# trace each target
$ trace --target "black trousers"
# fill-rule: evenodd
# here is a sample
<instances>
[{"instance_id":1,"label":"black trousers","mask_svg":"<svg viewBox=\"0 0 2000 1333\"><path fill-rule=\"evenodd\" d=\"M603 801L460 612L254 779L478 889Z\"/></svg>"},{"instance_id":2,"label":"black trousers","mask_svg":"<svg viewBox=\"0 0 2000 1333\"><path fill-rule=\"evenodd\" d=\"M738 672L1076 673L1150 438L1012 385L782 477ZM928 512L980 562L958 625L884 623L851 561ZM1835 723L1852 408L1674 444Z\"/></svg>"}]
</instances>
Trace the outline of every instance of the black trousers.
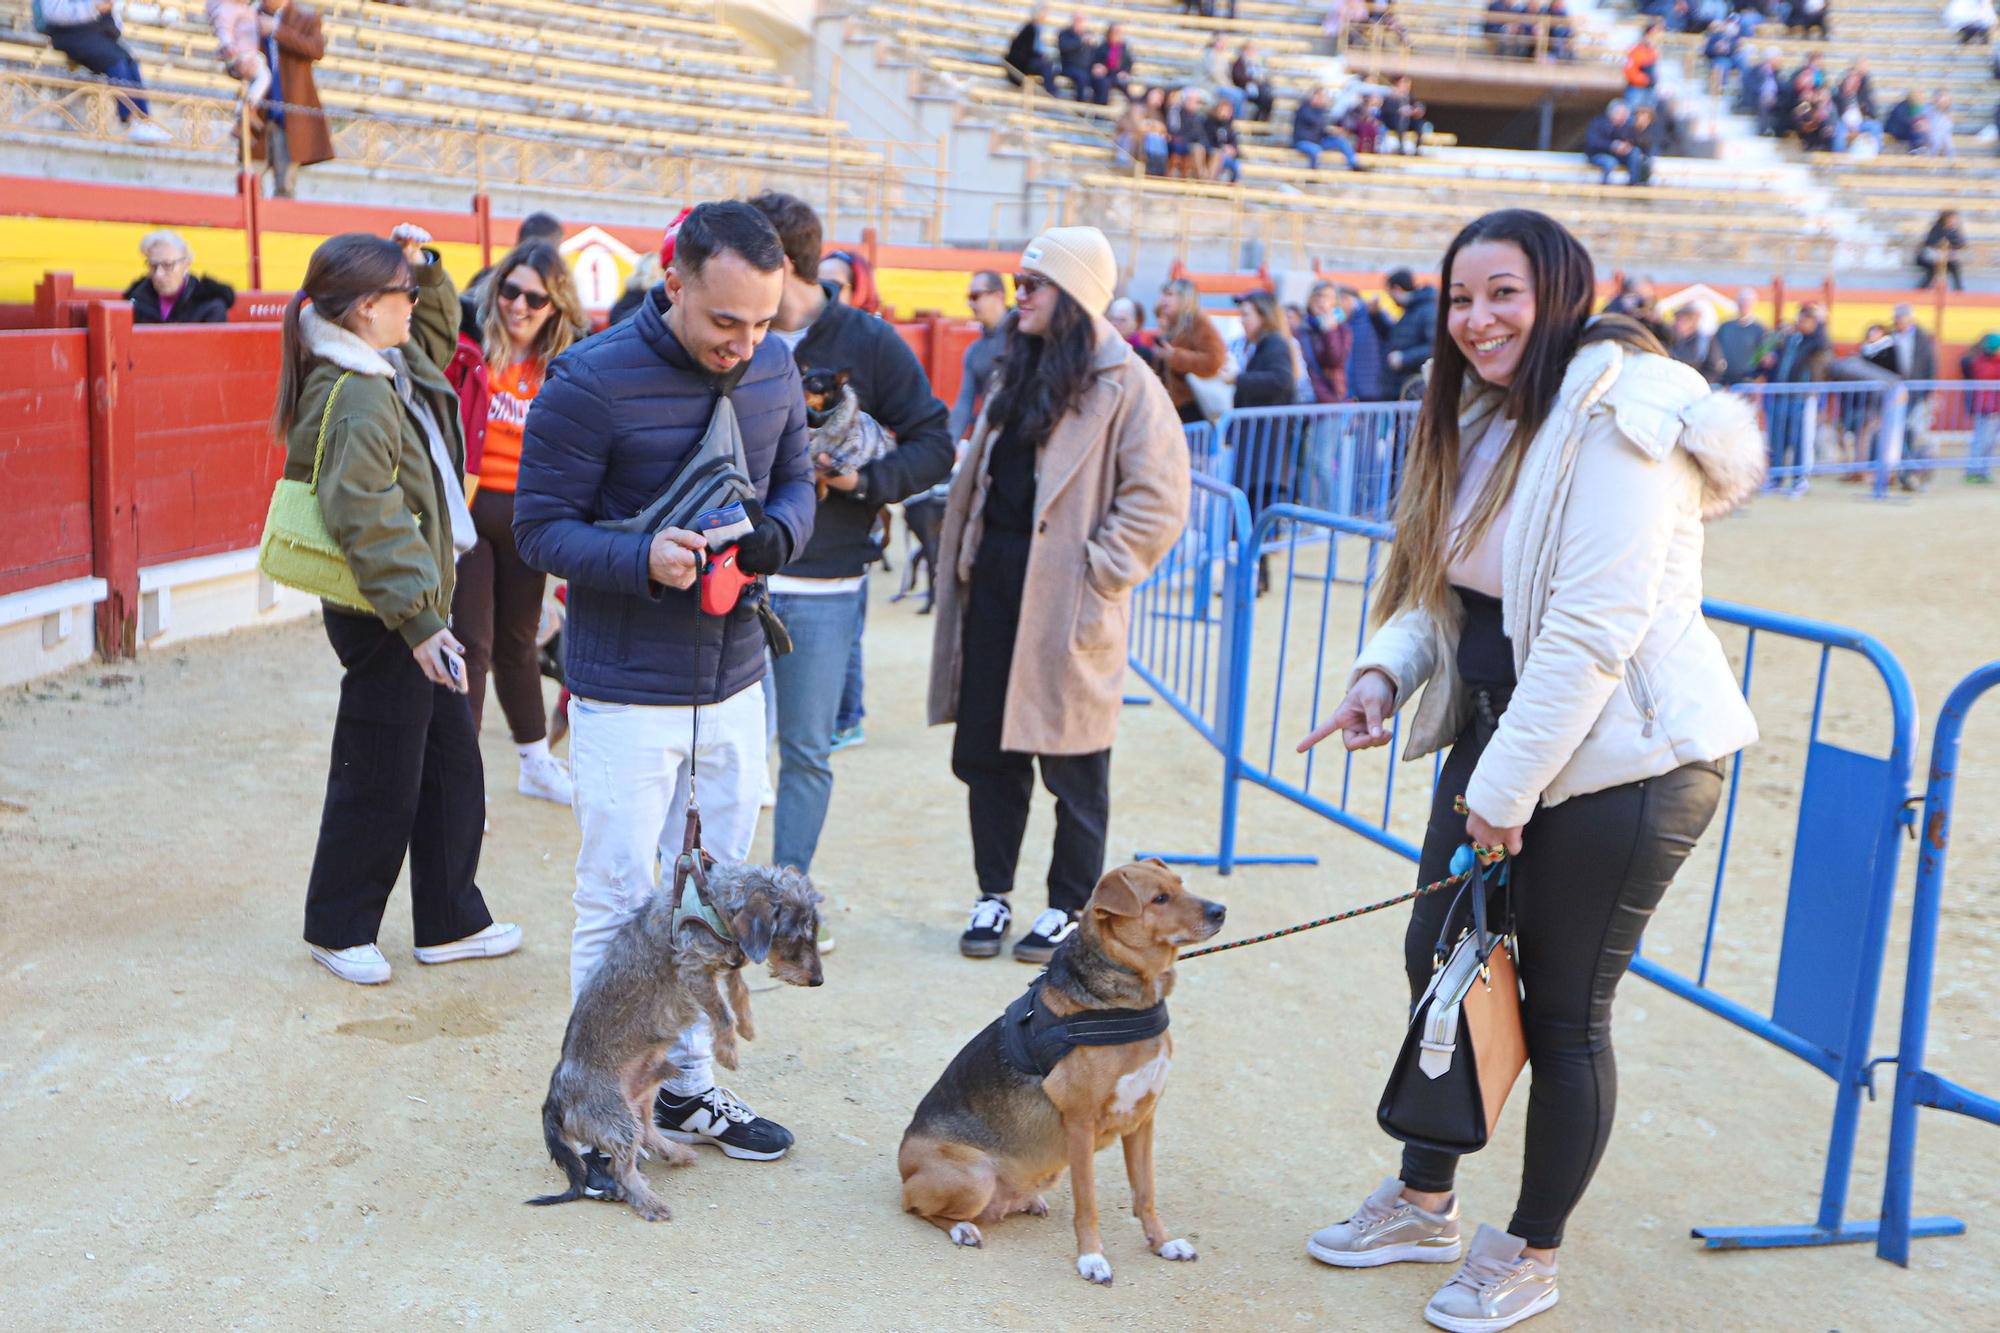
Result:
<instances>
[{"instance_id":1,"label":"black trousers","mask_svg":"<svg viewBox=\"0 0 2000 1333\"><path fill-rule=\"evenodd\" d=\"M1617 1087L1611 1032L1612 1000L1652 913L1715 812L1723 785L1721 764L1699 762L1651 779L1579 797L1536 812L1524 833L1523 850L1511 870L1524 995L1523 1023L1530 1063L1525 1155L1518 1201L1508 1230L1534 1247L1560 1246L1566 1220L1580 1200L1603 1154L1613 1122ZM1451 800L1464 792L1487 736L1476 721L1456 743L1441 772L1419 867L1419 884L1446 877L1452 852L1469 839ZM1405 939L1406 966L1413 1005L1431 981L1434 949L1452 895L1441 893L1418 898ZM1400 1179L1414 1190L1442 1193L1452 1190L1457 1155L1405 1145Z\"/></svg>"},{"instance_id":2,"label":"black trousers","mask_svg":"<svg viewBox=\"0 0 2000 1333\"><path fill-rule=\"evenodd\" d=\"M547 724L536 642L547 576L521 560L511 535L515 493L481 488L469 506L479 543L459 561L451 625L465 647L468 699L475 732L481 727L489 673L515 745L525 745L546 738Z\"/></svg>"},{"instance_id":3,"label":"black trousers","mask_svg":"<svg viewBox=\"0 0 2000 1333\"><path fill-rule=\"evenodd\" d=\"M975 561L963 627L963 661L952 760L953 774L967 785L975 875L982 894L1005 895L1012 889L1029 815L1037 763L1045 786L1056 799L1056 825L1047 882L1049 906L1080 913L1104 870L1109 809L1110 750L1077 756L1035 755L1001 749L1005 702L1020 613L1030 539L1025 535L987 532Z\"/></svg>"},{"instance_id":4,"label":"black trousers","mask_svg":"<svg viewBox=\"0 0 2000 1333\"><path fill-rule=\"evenodd\" d=\"M307 893L304 939L333 950L375 942L384 909L408 851L415 944L420 947L452 942L483 929L493 921L475 881L485 815L483 768L465 696L434 684L423 674L400 635L373 617L324 608L323 625L344 670L320 833Z\"/></svg>"}]
</instances>

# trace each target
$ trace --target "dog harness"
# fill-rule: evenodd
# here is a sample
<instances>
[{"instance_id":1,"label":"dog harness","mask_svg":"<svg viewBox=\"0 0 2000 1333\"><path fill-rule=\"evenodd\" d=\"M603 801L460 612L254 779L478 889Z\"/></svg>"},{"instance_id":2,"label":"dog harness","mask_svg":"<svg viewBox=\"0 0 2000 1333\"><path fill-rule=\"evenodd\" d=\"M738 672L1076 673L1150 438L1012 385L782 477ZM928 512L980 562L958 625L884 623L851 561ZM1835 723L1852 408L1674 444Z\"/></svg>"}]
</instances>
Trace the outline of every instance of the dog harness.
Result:
<instances>
[{"instance_id":1,"label":"dog harness","mask_svg":"<svg viewBox=\"0 0 2000 1333\"><path fill-rule=\"evenodd\" d=\"M707 896L707 870L714 862L700 846L701 830L698 809L693 802L691 790L683 849L674 866L674 894L670 930L677 939L683 925L692 922L704 927L725 945L737 942L729 926Z\"/></svg>"},{"instance_id":2,"label":"dog harness","mask_svg":"<svg viewBox=\"0 0 2000 1333\"><path fill-rule=\"evenodd\" d=\"M1089 1010L1065 1016L1052 1015L1037 1003L1044 977L1038 977L1021 996L1010 1004L1000 1020L1002 1050L1008 1062L1023 1073L1046 1078L1064 1058L1079 1046L1112 1046L1130 1044L1160 1035L1169 1028L1169 1013L1164 1000L1146 1009L1112 1008Z\"/></svg>"}]
</instances>

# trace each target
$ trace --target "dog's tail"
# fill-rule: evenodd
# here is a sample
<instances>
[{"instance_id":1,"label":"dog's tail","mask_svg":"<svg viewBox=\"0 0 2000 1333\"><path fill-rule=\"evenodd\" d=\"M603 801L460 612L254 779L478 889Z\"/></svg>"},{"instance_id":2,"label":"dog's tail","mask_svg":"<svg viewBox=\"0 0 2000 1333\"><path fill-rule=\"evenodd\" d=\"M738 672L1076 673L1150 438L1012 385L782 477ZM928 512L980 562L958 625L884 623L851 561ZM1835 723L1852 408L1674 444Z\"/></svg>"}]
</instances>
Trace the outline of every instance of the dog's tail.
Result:
<instances>
[{"instance_id":1,"label":"dog's tail","mask_svg":"<svg viewBox=\"0 0 2000 1333\"><path fill-rule=\"evenodd\" d=\"M529 1205L543 1206L564 1203L584 1198L588 1179L587 1169L581 1158L564 1136L561 1111L553 1089L544 1104L542 1119L546 1146L551 1157L563 1171L568 1181L568 1189L562 1193L532 1198L526 1201Z\"/></svg>"}]
</instances>

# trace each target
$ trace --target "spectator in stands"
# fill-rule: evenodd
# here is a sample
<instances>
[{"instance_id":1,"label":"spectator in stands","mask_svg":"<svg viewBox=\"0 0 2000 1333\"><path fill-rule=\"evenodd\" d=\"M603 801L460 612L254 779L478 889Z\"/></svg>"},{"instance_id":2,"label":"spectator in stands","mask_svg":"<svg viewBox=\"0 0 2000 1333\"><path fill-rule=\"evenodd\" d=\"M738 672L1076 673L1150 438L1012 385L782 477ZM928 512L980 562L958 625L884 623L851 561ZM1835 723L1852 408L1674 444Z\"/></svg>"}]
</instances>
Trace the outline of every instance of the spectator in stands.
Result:
<instances>
[{"instance_id":1,"label":"spectator in stands","mask_svg":"<svg viewBox=\"0 0 2000 1333\"><path fill-rule=\"evenodd\" d=\"M1666 104L1664 99L1652 106L1640 106L1633 112L1628 127L1628 137L1634 151L1630 165L1639 170L1640 176L1633 184L1649 184L1655 163L1663 153L1666 142L1666 131L1658 113Z\"/></svg>"},{"instance_id":2,"label":"spectator in stands","mask_svg":"<svg viewBox=\"0 0 2000 1333\"><path fill-rule=\"evenodd\" d=\"M1539 12L1542 19L1541 26L1547 34L1545 50L1547 58L1561 63L1575 59L1574 30L1568 22L1569 13L1565 0L1543 0Z\"/></svg>"},{"instance_id":3,"label":"spectator in stands","mask_svg":"<svg viewBox=\"0 0 2000 1333\"><path fill-rule=\"evenodd\" d=\"M1792 116L1793 131L1803 148L1809 152L1828 152L1836 150L1835 129L1838 121L1829 95L1823 91L1808 92L1795 106Z\"/></svg>"},{"instance_id":4,"label":"spectator in stands","mask_svg":"<svg viewBox=\"0 0 2000 1333\"><path fill-rule=\"evenodd\" d=\"M1330 148L1339 153L1351 171L1361 171L1351 135L1331 119L1330 98L1327 89L1322 86L1313 89L1295 111L1291 145L1306 158L1310 167L1317 170L1323 150Z\"/></svg>"},{"instance_id":5,"label":"spectator in stands","mask_svg":"<svg viewBox=\"0 0 2000 1333\"><path fill-rule=\"evenodd\" d=\"M522 942L519 926L494 922L476 882L486 804L480 753L464 694L461 646L447 624L459 556L476 541L461 489L463 448L456 397L438 367L450 358L458 320L454 287L421 230L399 226L390 240L358 232L337 236L318 246L283 317L274 427L285 448L284 477L314 482L326 528L352 572L368 611L323 604L321 625L343 669L328 780L306 900L304 936L314 959L343 980L364 985L387 983L392 970L375 942L386 903L407 859L417 961L430 964L509 954Z\"/></svg>"},{"instance_id":6,"label":"spectator in stands","mask_svg":"<svg viewBox=\"0 0 2000 1333\"><path fill-rule=\"evenodd\" d=\"M1994 27L2000 26L1993 0L1945 0L1942 15L1945 27L1957 34L1961 45L1984 45L1990 40Z\"/></svg>"},{"instance_id":7,"label":"spectator in stands","mask_svg":"<svg viewBox=\"0 0 2000 1333\"><path fill-rule=\"evenodd\" d=\"M1956 290L1964 290L1963 276L1958 255L1968 246L1958 210L1945 210L1940 212L1920 242L1915 261L1920 272L1919 288L1928 288L1936 284L1940 270L1948 274L1951 287Z\"/></svg>"},{"instance_id":8,"label":"spectator in stands","mask_svg":"<svg viewBox=\"0 0 2000 1333\"><path fill-rule=\"evenodd\" d=\"M1203 94L1199 88L1188 85L1170 98L1165 115L1168 140L1167 174L1171 177L1203 179L1208 176L1208 152L1205 135L1206 114L1203 108Z\"/></svg>"},{"instance_id":9,"label":"spectator in stands","mask_svg":"<svg viewBox=\"0 0 2000 1333\"><path fill-rule=\"evenodd\" d=\"M566 806L574 799L569 768L550 753L536 644L547 576L523 560L514 543L513 524L524 427L552 360L574 344L586 317L569 268L554 246L540 240L515 249L501 260L481 302L479 344L486 364L489 405L471 517L480 542L461 559L451 623L464 644L465 677L475 732L482 725L489 671L519 759L518 793Z\"/></svg>"},{"instance_id":10,"label":"spectator in stands","mask_svg":"<svg viewBox=\"0 0 2000 1333\"><path fill-rule=\"evenodd\" d=\"M1401 154L1415 156L1420 154L1423 138L1429 129L1426 104L1414 98L1411 77L1401 73L1393 79L1390 92L1382 101L1380 115L1393 150Z\"/></svg>"},{"instance_id":11,"label":"spectator in stands","mask_svg":"<svg viewBox=\"0 0 2000 1333\"><path fill-rule=\"evenodd\" d=\"M1768 380L1773 384L1806 384L1823 380L1832 357L1831 343L1816 305L1801 304L1791 325L1780 329ZM1808 463L1803 454L1805 400L1797 395L1774 395L1765 402L1771 467L1797 469ZM1786 488L1794 498L1806 492L1806 480L1803 471L1789 481L1773 477L1772 488Z\"/></svg>"},{"instance_id":12,"label":"spectator in stands","mask_svg":"<svg viewBox=\"0 0 2000 1333\"><path fill-rule=\"evenodd\" d=\"M1879 153L1882 146L1882 125L1876 110L1864 62L1858 62L1842 78L1833 95L1834 108L1841 128L1839 137L1847 141L1837 146L1837 151L1844 151L1859 138L1869 139L1873 152Z\"/></svg>"},{"instance_id":13,"label":"spectator in stands","mask_svg":"<svg viewBox=\"0 0 2000 1333\"><path fill-rule=\"evenodd\" d=\"M1057 94L1055 66L1043 49L1043 33L1048 23L1048 9L1040 5L1012 38L1005 57L1007 79L1014 86L1021 87L1025 79L1040 79L1051 96Z\"/></svg>"},{"instance_id":14,"label":"spectator in stands","mask_svg":"<svg viewBox=\"0 0 2000 1333\"><path fill-rule=\"evenodd\" d=\"M1535 24L1524 20L1531 12L1526 0L1491 0L1487 6L1488 19L1482 27L1494 54L1507 58L1528 58L1535 50Z\"/></svg>"},{"instance_id":15,"label":"spectator in stands","mask_svg":"<svg viewBox=\"0 0 2000 1333\"><path fill-rule=\"evenodd\" d=\"M1408 31L1395 10L1395 0L1368 0L1370 9L1367 22L1370 28L1376 35L1374 39L1378 46L1386 47L1391 39L1406 51L1411 47Z\"/></svg>"},{"instance_id":16,"label":"spectator in stands","mask_svg":"<svg viewBox=\"0 0 2000 1333\"><path fill-rule=\"evenodd\" d=\"M236 295L233 288L209 276L192 274L192 252L182 237L170 230L156 230L143 237L139 248L146 265L146 275L132 283L122 295L132 304L134 324L191 324L227 322Z\"/></svg>"},{"instance_id":17,"label":"spectator in stands","mask_svg":"<svg viewBox=\"0 0 2000 1333\"><path fill-rule=\"evenodd\" d=\"M1585 160L1600 170L1600 184L1608 186L1614 171L1626 171L1628 184L1643 185L1650 174L1650 164L1637 144L1631 126L1631 106L1623 99L1610 102L1604 111L1586 128L1584 151Z\"/></svg>"},{"instance_id":18,"label":"spectator in stands","mask_svg":"<svg viewBox=\"0 0 2000 1333\"><path fill-rule=\"evenodd\" d=\"M262 54L257 7L247 0L205 0L206 18L217 41L219 58L226 73L241 83L241 102L253 116L260 116L273 76L271 67Z\"/></svg>"},{"instance_id":19,"label":"spectator in stands","mask_svg":"<svg viewBox=\"0 0 2000 1333\"><path fill-rule=\"evenodd\" d=\"M1119 297L1106 310L1106 318L1127 342L1150 364L1154 338L1152 332L1144 328L1145 314L1143 307L1130 297Z\"/></svg>"},{"instance_id":20,"label":"spectator in stands","mask_svg":"<svg viewBox=\"0 0 2000 1333\"><path fill-rule=\"evenodd\" d=\"M1655 98L1657 89L1657 66L1665 33L1664 25L1656 21L1648 24L1639 40L1628 50L1624 68L1627 101L1635 106L1649 103Z\"/></svg>"},{"instance_id":21,"label":"spectator in stands","mask_svg":"<svg viewBox=\"0 0 2000 1333\"><path fill-rule=\"evenodd\" d=\"M1363 98L1350 109L1341 124L1352 136L1357 153L1378 154L1384 152L1387 130L1382 118L1382 98L1371 94Z\"/></svg>"},{"instance_id":22,"label":"spectator in stands","mask_svg":"<svg viewBox=\"0 0 2000 1333\"><path fill-rule=\"evenodd\" d=\"M773 822L773 860L810 872L834 783L830 757L869 566L882 557L872 533L878 509L923 492L950 474L955 456L946 407L935 398L915 354L890 324L834 302L832 288L818 277L824 238L819 217L804 202L790 195L766 191L749 201L775 228L789 263L772 336L791 348L799 367L844 370L860 410L874 418L896 441L895 449L849 474L824 471L824 458L813 459L824 494L818 504L810 541L769 581L773 607L790 632L794 650L773 662L780 768Z\"/></svg>"},{"instance_id":23,"label":"spectator in stands","mask_svg":"<svg viewBox=\"0 0 2000 1333\"><path fill-rule=\"evenodd\" d=\"M1412 385L1420 384L1423 367L1431 357L1437 321L1437 293L1434 288L1419 285L1409 268L1399 268L1386 275L1385 286L1401 312L1385 341L1384 364L1396 378L1396 397L1404 396Z\"/></svg>"},{"instance_id":24,"label":"spectator in stands","mask_svg":"<svg viewBox=\"0 0 2000 1333\"><path fill-rule=\"evenodd\" d=\"M1072 932L1104 868L1111 757L1124 675L1128 590L1145 578L1182 533L1189 504L1189 451L1166 397L1130 348L1103 319L1118 276L1111 246L1095 227L1064 227L1041 233L1022 252L1015 327L986 418L951 489L936 559L937 595L928 707L932 724L956 721L951 770L966 786L978 897L958 946L965 957L996 957L1012 923L1009 901L1028 822L1036 767L1057 806L1045 909L1013 948L1018 961L1043 964Z\"/></svg>"},{"instance_id":25,"label":"spectator in stands","mask_svg":"<svg viewBox=\"0 0 2000 1333\"><path fill-rule=\"evenodd\" d=\"M1768 137L1779 135L1784 107L1782 95L1783 81L1772 52L1767 47L1756 64L1744 74L1739 90L1738 109L1756 119L1759 134Z\"/></svg>"},{"instance_id":26,"label":"spectator in stands","mask_svg":"<svg viewBox=\"0 0 2000 1333\"><path fill-rule=\"evenodd\" d=\"M654 890L663 846L678 848L685 814L686 778L698 758L704 847L723 862L749 856L765 767L765 638L756 615L701 616L695 589L702 536L675 527L651 534L614 531L600 522L627 518L659 494L701 444L723 388L730 391L751 483L762 501L753 529L736 543L740 569L773 574L813 531L814 493L799 375L782 342L765 336L782 307L787 256L767 219L744 203L699 204L679 223L666 279L632 319L582 343L554 363L526 424L516 504L515 540L528 564L570 581L563 665L573 698L571 739L580 843L570 971L574 998L616 934ZM770 1161L788 1151L794 1136L713 1082L713 1031L704 1020L677 1034L667 1057L676 1071L655 1096L652 1117L664 1133L683 1142L712 1142L732 1158ZM848 643L841 640L832 673L837 681Z\"/></svg>"},{"instance_id":27,"label":"spectator in stands","mask_svg":"<svg viewBox=\"0 0 2000 1333\"><path fill-rule=\"evenodd\" d=\"M1208 174L1211 179L1233 183L1241 182L1240 138L1235 124L1235 109L1229 101L1219 100L1206 119L1203 130L1207 152Z\"/></svg>"},{"instance_id":28,"label":"spectator in stands","mask_svg":"<svg viewBox=\"0 0 2000 1333\"><path fill-rule=\"evenodd\" d=\"M1167 90L1156 85L1146 90L1142 97L1128 101L1114 128L1114 146L1126 161L1142 161L1147 175L1163 176L1167 169L1168 138L1165 119Z\"/></svg>"},{"instance_id":29,"label":"spectator in stands","mask_svg":"<svg viewBox=\"0 0 2000 1333\"><path fill-rule=\"evenodd\" d=\"M1242 112L1245 100L1243 91L1235 87L1231 77L1232 59L1227 49L1224 32L1217 31L1212 34L1200 53L1198 65L1204 88L1220 100L1230 102L1238 115Z\"/></svg>"},{"instance_id":30,"label":"spectator in stands","mask_svg":"<svg viewBox=\"0 0 2000 1333\"><path fill-rule=\"evenodd\" d=\"M963 355L960 391L948 417L947 434L954 443L965 440L976 419L978 409L994 371L1004 356L1008 340L1004 325L1008 309L1007 291L999 273L981 270L971 276L966 297L972 316L979 328L979 333Z\"/></svg>"},{"instance_id":31,"label":"spectator in stands","mask_svg":"<svg viewBox=\"0 0 2000 1333\"><path fill-rule=\"evenodd\" d=\"M72 62L120 87L134 90L117 98L117 113L132 142L150 145L168 143L172 136L152 121L138 64L122 40L122 33L114 11L114 0L39 0L37 27L47 34L53 48Z\"/></svg>"},{"instance_id":32,"label":"spectator in stands","mask_svg":"<svg viewBox=\"0 0 2000 1333\"><path fill-rule=\"evenodd\" d=\"M833 283L835 300L871 315L880 315L883 307L871 264L856 251L834 250L821 259L818 275L822 283Z\"/></svg>"},{"instance_id":33,"label":"spectator in stands","mask_svg":"<svg viewBox=\"0 0 2000 1333\"><path fill-rule=\"evenodd\" d=\"M1829 77L1819 53L1815 51L1808 54L1801 66L1789 76L1788 82L1795 95L1802 98L1812 92L1827 87Z\"/></svg>"},{"instance_id":34,"label":"spectator in stands","mask_svg":"<svg viewBox=\"0 0 2000 1333\"><path fill-rule=\"evenodd\" d=\"M1675 360L1696 370L1711 384L1720 383L1727 371L1726 359L1715 334L1703 329L1700 309L1692 304L1684 304L1674 311L1671 342L1667 344L1669 355Z\"/></svg>"},{"instance_id":35,"label":"spectator in stands","mask_svg":"<svg viewBox=\"0 0 2000 1333\"><path fill-rule=\"evenodd\" d=\"M619 297L610 308L607 318L607 328L622 322L634 315L651 290L663 280L664 266L658 255L649 253L638 260Z\"/></svg>"},{"instance_id":36,"label":"spectator in stands","mask_svg":"<svg viewBox=\"0 0 2000 1333\"><path fill-rule=\"evenodd\" d=\"M1736 295L1737 317L1718 326L1715 337L1724 359L1724 368L1720 383L1726 387L1733 387L1759 378L1762 372L1762 361L1767 349L1768 331L1755 316L1760 298L1754 289L1742 288Z\"/></svg>"},{"instance_id":37,"label":"spectator in stands","mask_svg":"<svg viewBox=\"0 0 2000 1333\"><path fill-rule=\"evenodd\" d=\"M1221 374L1227 359L1226 348L1218 331L1200 307L1200 290L1189 279L1175 278L1163 285L1156 309L1157 331L1150 361L1166 387L1170 400L1185 424L1207 419L1187 377L1211 378Z\"/></svg>"},{"instance_id":38,"label":"spectator in stands","mask_svg":"<svg viewBox=\"0 0 2000 1333\"><path fill-rule=\"evenodd\" d=\"M1230 67L1230 81L1242 94L1245 109L1253 121L1268 122L1271 118L1275 95L1268 70L1254 41L1244 41Z\"/></svg>"},{"instance_id":39,"label":"spectator in stands","mask_svg":"<svg viewBox=\"0 0 2000 1333\"><path fill-rule=\"evenodd\" d=\"M1922 144L1916 151L1925 156L1951 158L1955 156L1953 137L1955 126L1952 114L1953 100L1948 93L1939 93L1934 97L1924 118L1924 138Z\"/></svg>"},{"instance_id":40,"label":"spectator in stands","mask_svg":"<svg viewBox=\"0 0 2000 1333\"><path fill-rule=\"evenodd\" d=\"M1788 35L1801 36L1815 32L1822 41L1830 37L1829 14L1827 0L1788 0L1785 19Z\"/></svg>"},{"instance_id":41,"label":"spectator in stands","mask_svg":"<svg viewBox=\"0 0 2000 1333\"><path fill-rule=\"evenodd\" d=\"M1093 89L1093 99L1100 105L1107 105L1113 90L1128 97L1132 70L1136 62L1129 44L1125 39L1122 24L1114 22L1107 25L1103 41L1096 47L1091 56L1090 72Z\"/></svg>"},{"instance_id":42,"label":"spectator in stands","mask_svg":"<svg viewBox=\"0 0 2000 1333\"><path fill-rule=\"evenodd\" d=\"M264 114L253 127L253 156L270 164L275 196L290 197L294 190L296 169L333 160L335 155L331 134L322 112L313 65L325 56L325 42L319 13L296 0L262 0L259 23L264 59L274 73Z\"/></svg>"},{"instance_id":43,"label":"spectator in stands","mask_svg":"<svg viewBox=\"0 0 2000 1333\"><path fill-rule=\"evenodd\" d=\"M1061 76L1070 83L1075 99L1079 101L1100 100L1095 97L1095 81L1092 71L1092 55L1095 45L1088 28L1086 16L1081 11L1073 13L1069 26L1058 36L1058 65Z\"/></svg>"},{"instance_id":44,"label":"spectator in stands","mask_svg":"<svg viewBox=\"0 0 2000 1333\"><path fill-rule=\"evenodd\" d=\"M1968 406L1973 422L1971 438L1968 445L1968 457L1980 461L1967 470L1965 480L1970 483L1983 484L1991 482L1990 463L2000 456L2000 333L1987 333L1960 360L1962 379L1995 387L1974 389L1968 396Z\"/></svg>"},{"instance_id":45,"label":"spectator in stands","mask_svg":"<svg viewBox=\"0 0 2000 1333\"><path fill-rule=\"evenodd\" d=\"M1300 332L1313 353L1308 360L1313 400L1320 403L1341 403L1348 399L1348 361L1352 351L1354 338L1341 303L1339 290L1334 283L1321 281L1312 286Z\"/></svg>"},{"instance_id":46,"label":"spectator in stands","mask_svg":"<svg viewBox=\"0 0 2000 1333\"><path fill-rule=\"evenodd\" d=\"M1733 74L1740 85L1748 70L1746 45L1742 35L1740 21L1733 14L1728 18L1711 24L1703 43L1703 54L1711 69L1715 90L1726 92Z\"/></svg>"},{"instance_id":47,"label":"spectator in stands","mask_svg":"<svg viewBox=\"0 0 2000 1333\"><path fill-rule=\"evenodd\" d=\"M1891 108L1884 122L1884 132L1914 153L1921 152L1928 138L1928 114L1920 92L1912 90L1905 94L1904 98Z\"/></svg>"}]
</instances>

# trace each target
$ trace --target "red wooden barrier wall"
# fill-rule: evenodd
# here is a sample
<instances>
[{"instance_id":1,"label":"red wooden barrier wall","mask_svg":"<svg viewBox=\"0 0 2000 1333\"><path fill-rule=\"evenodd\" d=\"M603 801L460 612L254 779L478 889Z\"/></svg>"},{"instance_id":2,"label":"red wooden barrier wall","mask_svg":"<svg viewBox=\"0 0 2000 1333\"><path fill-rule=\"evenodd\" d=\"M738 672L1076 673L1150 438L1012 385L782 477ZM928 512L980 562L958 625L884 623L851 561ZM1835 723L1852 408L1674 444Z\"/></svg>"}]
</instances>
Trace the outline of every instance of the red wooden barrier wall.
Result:
<instances>
[{"instance_id":1,"label":"red wooden barrier wall","mask_svg":"<svg viewBox=\"0 0 2000 1333\"><path fill-rule=\"evenodd\" d=\"M284 457L271 436L270 415L280 341L276 325L222 325L177 329L142 326L131 333L132 371L126 387L136 425L135 450L136 502L140 513L138 563L148 565L255 546Z\"/></svg>"},{"instance_id":2,"label":"red wooden barrier wall","mask_svg":"<svg viewBox=\"0 0 2000 1333\"><path fill-rule=\"evenodd\" d=\"M91 475L86 334L80 330L0 332L0 430L0 595L92 574Z\"/></svg>"}]
</instances>

